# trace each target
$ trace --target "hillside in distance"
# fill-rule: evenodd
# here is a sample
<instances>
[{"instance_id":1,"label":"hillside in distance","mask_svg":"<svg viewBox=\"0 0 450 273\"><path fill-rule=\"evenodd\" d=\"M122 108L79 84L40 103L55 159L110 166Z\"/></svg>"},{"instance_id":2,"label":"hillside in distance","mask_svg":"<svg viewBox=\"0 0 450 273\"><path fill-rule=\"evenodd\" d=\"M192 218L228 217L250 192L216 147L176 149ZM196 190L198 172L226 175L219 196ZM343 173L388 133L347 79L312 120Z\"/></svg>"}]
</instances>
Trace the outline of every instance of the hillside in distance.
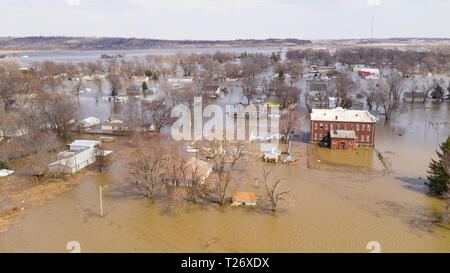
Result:
<instances>
[{"instance_id":1,"label":"hillside in distance","mask_svg":"<svg viewBox=\"0 0 450 273\"><path fill-rule=\"evenodd\" d=\"M202 47L274 47L297 46L311 44L311 40L287 39L250 39L228 40L170 40L131 38L92 37L48 37L37 36L33 37L0 37L0 50L14 50L18 51L31 50L128 50L139 49L162 48L179 48Z\"/></svg>"}]
</instances>

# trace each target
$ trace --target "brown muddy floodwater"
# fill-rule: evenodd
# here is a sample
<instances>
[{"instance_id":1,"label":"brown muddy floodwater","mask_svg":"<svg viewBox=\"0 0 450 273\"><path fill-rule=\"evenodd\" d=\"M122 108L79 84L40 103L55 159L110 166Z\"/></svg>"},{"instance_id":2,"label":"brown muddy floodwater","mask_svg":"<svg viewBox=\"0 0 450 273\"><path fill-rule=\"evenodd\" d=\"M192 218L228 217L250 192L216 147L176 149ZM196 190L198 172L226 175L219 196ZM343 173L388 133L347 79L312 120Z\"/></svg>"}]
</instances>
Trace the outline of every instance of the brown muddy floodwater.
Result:
<instances>
[{"instance_id":1,"label":"brown muddy floodwater","mask_svg":"<svg viewBox=\"0 0 450 273\"><path fill-rule=\"evenodd\" d=\"M308 169L304 159L295 165L277 165L275 172L277 176L285 177L291 191L289 199L280 205L280 213L273 214L265 209L266 205L260 199L256 209L227 206L220 208L213 204L197 205L169 208L166 201L153 202L133 193L124 184L118 170L113 169L110 173L77 185L74 190L65 193L25 216L22 220L0 235L0 252L68 252L65 245L70 241L79 241L82 252L370 252L366 248L368 241L379 241L382 252L450 252L450 228L437 223L443 205L441 200L426 195L426 188L423 183L428 163L438 145L450 132L449 125L450 103L422 105L403 105L396 120L385 126L381 121L377 126L376 147L387 159L392 170L390 176L377 170L382 168L376 158L364 153L363 158L369 162L355 168L333 171L317 168ZM262 192L261 186L255 186L253 178L261 176L260 170L264 163L257 163L232 187L236 189ZM98 185L110 185L104 193L104 218L99 217ZM368 170L366 164L372 164L373 171Z\"/></svg>"}]
</instances>

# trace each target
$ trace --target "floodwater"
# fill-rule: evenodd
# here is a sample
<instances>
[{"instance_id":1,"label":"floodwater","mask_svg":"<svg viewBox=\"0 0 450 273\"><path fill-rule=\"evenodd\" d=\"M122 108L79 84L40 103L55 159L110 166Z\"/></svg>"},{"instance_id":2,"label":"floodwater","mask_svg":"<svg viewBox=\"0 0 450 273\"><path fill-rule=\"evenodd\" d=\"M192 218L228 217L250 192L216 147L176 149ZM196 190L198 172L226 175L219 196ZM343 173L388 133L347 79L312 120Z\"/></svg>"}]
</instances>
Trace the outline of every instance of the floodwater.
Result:
<instances>
[{"instance_id":1,"label":"floodwater","mask_svg":"<svg viewBox=\"0 0 450 273\"><path fill-rule=\"evenodd\" d=\"M288 48L278 47L262 47L264 48L252 47L248 48L244 47L235 48L237 47L209 48L208 47L202 48L197 47L195 48L163 49L130 50L103 50L81 51L46 51L24 52L14 54L15 58L12 58L21 62L23 66L27 66L35 62L51 61L58 62L72 62L76 63L81 62L95 62L102 59L100 58L102 54L113 55L122 55L124 60L143 59L148 55L159 55L164 56L178 54L178 53L189 54L195 53L200 54L206 53L213 54L217 51L228 52L232 52L239 54L244 52L251 53L259 53L270 54L273 52L282 51L282 53L292 49L298 48L300 47L292 47Z\"/></svg>"},{"instance_id":2,"label":"floodwater","mask_svg":"<svg viewBox=\"0 0 450 273\"><path fill-rule=\"evenodd\" d=\"M0 252L68 252L65 245L70 241L79 241L82 252L370 252L365 247L370 240L380 242L382 252L450 252L450 227L437 224L443 201L427 195L424 180L428 163L440 143L450 134L449 117L450 104L446 103L426 104L404 104L394 120L388 125L378 121L376 136L376 147L388 160L392 170L390 175L377 172L362 172L357 169L333 171L318 169L308 169L303 159L296 165L277 165L274 175L285 178L290 191L288 199L280 204L280 211L274 214L269 211L266 202L259 196L257 208L232 207L228 206L221 208L214 204L193 205L188 203L182 207L171 207L165 200L151 201L131 191L127 185L120 168L113 168L109 173L77 185L74 190L65 193L25 216L22 220L0 235ZM261 170L265 163L259 162L249 167L232 187L236 189L263 193L262 185L256 186L254 178L261 177ZM104 217L99 217L98 185L110 185L104 193Z\"/></svg>"},{"instance_id":3,"label":"floodwater","mask_svg":"<svg viewBox=\"0 0 450 273\"><path fill-rule=\"evenodd\" d=\"M403 103L389 124L378 121L376 129L376 150L382 154L391 172L385 173L373 149L334 153L311 146L308 150L318 150L323 163L335 167L341 160L344 164L343 168L330 169L308 168L304 157L296 165L277 165L273 171L275 176L283 177L290 192L288 199L280 203L280 210L275 214L269 211L267 202L262 198L263 188L255 185L255 178L261 178L261 170L265 163L248 164L247 168L232 186L233 190L254 191L259 194L257 208L230 207L211 204L194 205L188 203L181 207L171 206L162 196L156 201L148 200L142 195L131 191L118 161L108 173L78 184L74 189L59 196L26 215L21 221L0 234L0 252L70 252L65 248L69 241L79 241L82 252L369 252L366 246L369 241L379 241L382 252L450 252L450 227L438 223L443 204L441 200L427 195L427 189L424 184L428 165L438 146L450 133L450 102L436 103ZM91 91L79 95L82 117L96 116L104 120L111 114L120 113L120 104L103 102L93 86ZM66 60L76 53L44 53L28 54L30 60L50 59L46 54L53 54L51 60ZM237 85L227 96L217 100L219 105L236 103L240 98ZM98 185L109 185L103 196L104 217L99 216ZM90 60L98 58L103 51L81 55ZM303 136L309 124L302 119ZM297 143L307 151L306 143ZM141 56L151 53L144 51Z\"/></svg>"}]
</instances>

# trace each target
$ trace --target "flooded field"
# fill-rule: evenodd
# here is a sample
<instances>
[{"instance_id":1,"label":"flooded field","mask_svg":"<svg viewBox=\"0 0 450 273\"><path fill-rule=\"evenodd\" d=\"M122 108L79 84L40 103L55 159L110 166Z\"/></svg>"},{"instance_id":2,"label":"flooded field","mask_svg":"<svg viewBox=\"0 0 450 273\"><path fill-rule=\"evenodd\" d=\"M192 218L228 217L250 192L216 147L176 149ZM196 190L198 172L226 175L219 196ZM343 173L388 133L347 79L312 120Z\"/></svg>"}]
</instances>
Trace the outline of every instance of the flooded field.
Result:
<instances>
[{"instance_id":1,"label":"flooded field","mask_svg":"<svg viewBox=\"0 0 450 273\"><path fill-rule=\"evenodd\" d=\"M285 178L290 188L290 195L277 214L270 212L266 203L261 197L263 185L255 186L255 178L260 178L264 163L258 162L249 166L232 188L259 192L258 205L255 209L229 206L221 207L206 202L199 205L187 204L181 207L174 207L161 196L154 202L132 191L126 181L123 168L117 163L105 174L76 185L74 189L59 196L29 214L7 231L0 233L0 252L68 252L65 245L70 241L80 241L82 252L370 252L366 248L368 241L379 241L382 252L450 252L450 228L438 223L443 204L441 200L428 196L424 178L429 161L440 143L450 134L449 118L450 103L432 104L404 104L389 125L379 121L376 130L376 148L386 159L392 171L390 175L375 171L383 168L371 149L363 153L366 162L357 168L340 169L335 171L317 168L308 168L305 159L308 148L306 143L295 142L302 159L294 165L276 165L274 172L277 176ZM99 217L98 186L108 184L108 188L104 193L104 217ZM359 169L372 170L363 172Z\"/></svg>"},{"instance_id":2,"label":"flooded field","mask_svg":"<svg viewBox=\"0 0 450 273\"><path fill-rule=\"evenodd\" d=\"M146 55L160 55L162 56L183 53L189 54L194 53L200 54L205 53L214 54L216 51L231 52L238 54L245 52L252 53L256 53L254 52L269 54L275 51L280 51L285 52L295 47L286 48L266 47L261 48L257 47L248 47L210 48L207 47L203 48L197 48L161 49L133 50L103 50L81 51L52 51L44 52L40 51L30 52L23 52L15 54L15 59L21 62L23 66L28 66L35 62L49 61L60 62L94 62L101 59L100 58L102 54L113 55L122 55L124 60L131 60L135 58L140 59L144 59Z\"/></svg>"}]
</instances>

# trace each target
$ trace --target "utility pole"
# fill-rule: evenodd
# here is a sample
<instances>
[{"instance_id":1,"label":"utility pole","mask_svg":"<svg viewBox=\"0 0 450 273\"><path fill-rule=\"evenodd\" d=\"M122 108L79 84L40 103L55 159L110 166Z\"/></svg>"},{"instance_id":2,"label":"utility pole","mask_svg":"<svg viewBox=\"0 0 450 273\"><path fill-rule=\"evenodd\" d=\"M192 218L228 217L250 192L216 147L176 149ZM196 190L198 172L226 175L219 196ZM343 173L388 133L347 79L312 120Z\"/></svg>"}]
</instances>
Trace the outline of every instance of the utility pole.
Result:
<instances>
[{"instance_id":1,"label":"utility pole","mask_svg":"<svg viewBox=\"0 0 450 273\"><path fill-rule=\"evenodd\" d=\"M374 16L372 16L371 31L371 39L373 39L373 30L374 20Z\"/></svg>"},{"instance_id":2,"label":"utility pole","mask_svg":"<svg viewBox=\"0 0 450 273\"><path fill-rule=\"evenodd\" d=\"M100 206L100 215L103 216L103 212L102 199L102 191L108 187L108 185L103 186L105 187L99 186L99 190Z\"/></svg>"}]
</instances>

